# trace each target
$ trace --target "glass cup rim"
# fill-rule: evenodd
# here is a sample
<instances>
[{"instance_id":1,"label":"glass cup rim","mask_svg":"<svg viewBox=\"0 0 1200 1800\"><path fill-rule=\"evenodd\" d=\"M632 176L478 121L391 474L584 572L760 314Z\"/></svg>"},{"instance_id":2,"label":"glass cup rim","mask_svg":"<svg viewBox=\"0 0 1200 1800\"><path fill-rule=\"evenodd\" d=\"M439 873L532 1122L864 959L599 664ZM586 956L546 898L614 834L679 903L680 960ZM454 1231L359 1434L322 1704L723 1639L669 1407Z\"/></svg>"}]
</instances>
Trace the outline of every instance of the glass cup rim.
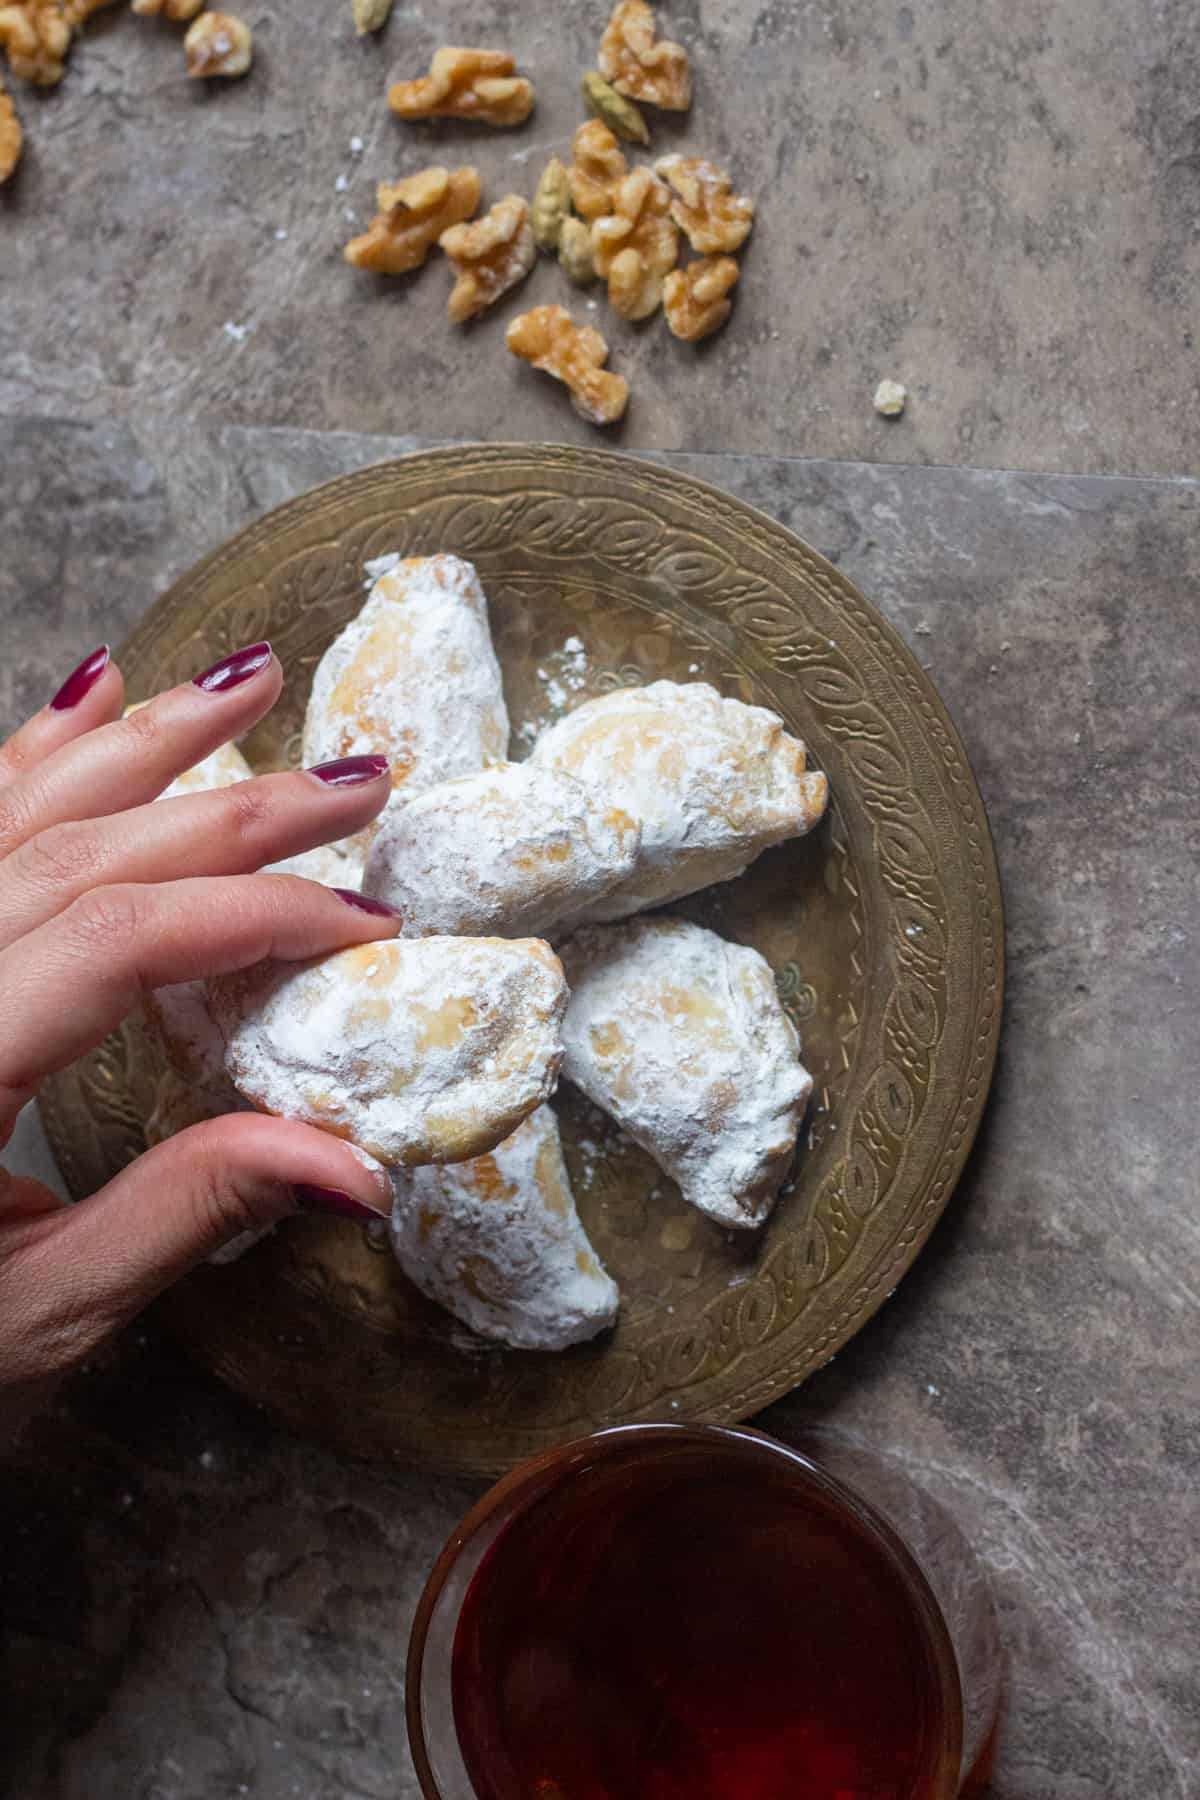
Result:
<instances>
[{"instance_id":1,"label":"glass cup rim","mask_svg":"<svg viewBox=\"0 0 1200 1800\"><path fill-rule=\"evenodd\" d=\"M809 1455L751 1426L648 1421L604 1427L535 1455L501 1477L466 1513L437 1556L419 1599L410 1633L405 1675L407 1732L418 1781L425 1800L444 1800L431 1766L420 1712L426 1644L435 1609L452 1570L474 1539L522 1493L524 1507L576 1466L580 1467L595 1453L605 1455L642 1444L647 1450L672 1444L740 1447L782 1462L852 1516L868 1532L900 1578L915 1609L941 1685L946 1733L946 1765L957 1773L962 1750L963 1702L957 1659L945 1617L918 1560L886 1518L854 1489ZM928 1795L925 1800L953 1800L957 1785Z\"/></svg>"}]
</instances>

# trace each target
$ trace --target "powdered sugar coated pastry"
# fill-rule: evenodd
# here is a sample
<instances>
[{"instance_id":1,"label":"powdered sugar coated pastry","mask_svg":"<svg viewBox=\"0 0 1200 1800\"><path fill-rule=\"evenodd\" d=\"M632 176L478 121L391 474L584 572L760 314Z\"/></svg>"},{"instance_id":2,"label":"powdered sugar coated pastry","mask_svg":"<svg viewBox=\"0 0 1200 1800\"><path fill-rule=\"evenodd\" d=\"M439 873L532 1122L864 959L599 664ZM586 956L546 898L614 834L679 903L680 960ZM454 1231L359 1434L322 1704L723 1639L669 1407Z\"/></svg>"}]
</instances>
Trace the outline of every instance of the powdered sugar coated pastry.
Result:
<instances>
[{"instance_id":1,"label":"powdered sugar coated pastry","mask_svg":"<svg viewBox=\"0 0 1200 1800\"><path fill-rule=\"evenodd\" d=\"M616 1119L678 1185L684 1198L725 1226L756 1227L767 1217L788 1168L812 1082L799 1060L798 1037L780 1002L771 968L757 952L684 920L659 918L581 930L563 950L572 992L564 1027L564 1072L589 1098Z\"/></svg>"},{"instance_id":2,"label":"powdered sugar coated pastry","mask_svg":"<svg viewBox=\"0 0 1200 1800\"><path fill-rule=\"evenodd\" d=\"M508 763L433 788L393 813L385 822L368 856L363 889L399 909L405 935L460 934L542 935L568 924L633 872L641 830L629 815L560 769Z\"/></svg>"},{"instance_id":3,"label":"powdered sugar coated pastry","mask_svg":"<svg viewBox=\"0 0 1200 1800\"><path fill-rule=\"evenodd\" d=\"M451 1167L394 1171L393 1249L408 1278L422 1291L479 1334L521 1349L556 1351L589 1339L615 1322L619 1292L590 1245L576 1211L553 1109L543 1104L489 1154Z\"/></svg>"},{"instance_id":4,"label":"powdered sugar coated pastry","mask_svg":"<svg viewBox=\"0 0 1200 1800\"><path fill-rule=\"evenodd\" d=\"M266 963L210 982L214 1013L225 1036L227 1069L241 1092L263 1111L303 1120L352 1142L387 1166L463 1160L492 1149L554 1089L561 1058L560 1029L567 996L561 963L545 943L537 940L434 938L374 942L301 965Z\"/></svg>"},{"instance_id":5,"label":"powdered sugar coated pastry","mask_svg":"<svg viewBox=\"0 0 1200 1800\"><path fill-rule=\"evenodd\" d=\"M553 726L535 744L533 761L571 772L639 821L643 837L634 873L586 911L590 921L620 918L741 874L764 849L812 829L825 811L828 795L825 775L806 770L806 751L772 712L721 696L707 684L660 681L644 688L619 689L587 702Z\"/></svg>"},{"instance_id":6,"label":"powdered sugar coated pastry","mask_svg":"<svg viewBox=\"0 0 1200 1800\"><path fill-rule=\"evenodd\" d=\"M438 555L395 562L376 579L365 606L329 647L316 669L305 719L302 755L307 766L350 755L380 753L390 758L394 805L440 782L505 759L509 730L499 668L489 633L486 601L473 565L455 556ZM365 850L379 826L377 819L359 835Z\"/></svg>"},{"instance_id":7,"label":"powdered sugar coated pastry","mask_svg":"<svg viewBox=\"0 0 1200 1800\"><path fill-rule=\"evenodd\" d=\"M360 888L363 868L361 852L351 840L344 840L342 845L322 845L266 866L262 872L294 875L326 885L356 890Z\"/></svg>"},{"instance_id":8,"label":"powdered sugar coated pastry","mask_svg":"<svg viewBox=\"0 0 1200 1800\"><path fill-rule=\"evenodd\" d=\"M169 1066L198 1092L202 1102L211 1101L218 1113L237 1109L240 1099L226 1069L224 1039L214 1017L204 982L197 980L157 989L145 997L144 1014L148 1027L157 1038Z\"/></svg>"}]
</instances>

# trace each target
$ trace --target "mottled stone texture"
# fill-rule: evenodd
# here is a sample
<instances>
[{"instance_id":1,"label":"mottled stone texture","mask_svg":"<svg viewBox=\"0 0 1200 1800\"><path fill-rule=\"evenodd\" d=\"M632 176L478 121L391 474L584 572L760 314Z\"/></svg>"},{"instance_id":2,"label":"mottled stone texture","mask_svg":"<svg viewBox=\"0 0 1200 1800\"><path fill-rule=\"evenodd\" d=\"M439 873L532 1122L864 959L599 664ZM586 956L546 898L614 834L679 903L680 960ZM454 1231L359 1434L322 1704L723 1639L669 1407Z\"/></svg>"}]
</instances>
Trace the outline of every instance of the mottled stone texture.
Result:
<instances>
[{"instance_id":1,"label":"mottled stone texture","mask_svg":"<svg viewBox=\"0 0 1200 1800\"><path fill-rule=\"evenodd\" d=\"M678 0L665 16L694 54L697 99L689 122L659 121L654 150L683 147L725 159L761 207L730 327L700 350L671 340L660 321L639 329L596 311L634 395L623 439L628 446L707 449L739 451L1095 471L1195 473L1198 379L1193 298L1199 273L1200 133L1195 96L1200 20L1190 0L898 4L866 0ZM22 171L0 194L0 409L101 418L205 414L239 423L520 438L590 437L557 389L503 351L504 322L530 301L587 305L548 262L485 321L461 331L444 320L449 279L440 255L416 278L382 281L344 266L340 247L372 212L374 183L434 160L478 162L488 198L531 189L549 151L563 149L582 114L576 83L593 59L608 0L560 7L446 0L433 7L398 4L381 39L355 39L346 0L249 7L259 53L245 83L187 83L176 29L115 9L94 21L54 94L17 93L29 143ZM422 71L439 42L506 44L538 84L538 110L520 132L400 125L383 105L388 79ZM870 398L881 375L900 377L914 396L901 423L877 419Z\"/></svg>"},{"instance_id":2,"label":"mottled stone texture","mask_svg":"<svg viewBox=\"0 0 1200 1800\"><path fill-rule=\"evenodd\" d=\"M841 564L914 644L960 723L992 815L1007 896L1011 961L1006 1026L994 1099L966 1178L931 1244L890 1304L835 1362L765 1420L778 1431L818 1419L887 1447L953 1508L993 1571L1011 1663L1009 1714L993 1791L1004 1800L1189 1800L1200 1788L1200 1733L1195 1672L1197 1478L1195 1090L1200 1058L1200 965L1194 936L1200 773L1195 726L1200 672L1200 487L1189 483L1073 478L711 456L678 461L781 517ZM135 1331L65 1390L0 1482L7 1552L0 1564L5 1730L0 1736L0 1791L31 1800L382 1799L415 1794L403 1740L400 1691L410 1611L433 1554L472 1495L465 1485L361 1469L299 1444L187 1365L151 1331ZM0 630L20 651L0 673L0 726L40 701L93 640L122 632L177 570L283 497L408 445L346 436L32 422L0 425Z\"/></svg>"}]
</instances>

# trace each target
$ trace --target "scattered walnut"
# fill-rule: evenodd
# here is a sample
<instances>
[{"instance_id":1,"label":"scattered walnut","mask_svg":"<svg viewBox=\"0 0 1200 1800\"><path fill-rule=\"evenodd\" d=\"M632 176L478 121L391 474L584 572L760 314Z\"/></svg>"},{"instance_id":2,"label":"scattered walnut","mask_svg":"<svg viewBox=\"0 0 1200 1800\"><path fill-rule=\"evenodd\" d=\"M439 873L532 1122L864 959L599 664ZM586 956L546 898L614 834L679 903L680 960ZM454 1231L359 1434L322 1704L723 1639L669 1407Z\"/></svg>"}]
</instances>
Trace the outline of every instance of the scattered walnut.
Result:
<instances>
[{"instance_id":1,"label":"scattered walnut","mask_svg":"<svg viewBox=\"0 0 1200 1800\"><path fill-rule=\"evenodd\" d=\"M656 41L656 22L653 8L642 0L619 0L602 38L598 54L599 70L621 95L667 110L684 111L691 105L691 77L687 53L681 45L667 40Z\"/></svg>"},{"instance_id":2,"label":"scattered walnut","mask_svg":"<svg viewBox=\"0 0 1200 1800\"><path fill-rule=\"evenodd\" d=\"M393 84L388 93L388 106L403 118L411 120L438 117L465 119L499 127L520 125L531 114L535 100L533 85L526 78L514 76L514 59L505 52L450 47L437 50L432 60L429 77Z\"/></svg>"},{"instance_id":3,"label":"scattered walnut","mask_svg":"<svg viewBox=\"0 0 1200 1800\"><path fill-rule=\"evenodd\" d=\"M366 232L349 241L343 253L348 264L380 274L400 275L421 267L435 243L448 228L471 217L479 204L480 182L476 168L466 165L451 172L442 167L431 167L398 182L379 184L376 191L378 212Z\"/></svg>"},{"instance_id":4,"label":"scattered walnut","mask_svg":"<svg viewBox=\"0 0 1200 1800\"><path fill-rule=\"evenodd\" d=\"M591 111L605 123L618 136L627 141L648 144L651 137L644 119L633 102L617 92L598 72L590 71L582 77L581 87L584 98Z\"/></svg>"},{"instance_id":5,"label":"scattered walnut","mask_svg":"<svg viewBox=\"0 0 1200 1800\"><path fill-rule=\"evenodd\" d=\"M669 193L648 168L639 167L627 175L616 190L613 213L595 220L591 235L593 258L597 274L608 280L608 298L618 315L629 320L645 319L661 302L663 277L674 267L678 254L678 233L669 216Z\"/></svg>"},{"instance_id":6,"label":"scattered walnut","mask_svg":"<svg viewBox=\"0 0 1200 1800\"><path fill-rule=\"evenodd\" d=\"M357 34L361 36L381 30L388 20L392 6L392 0L351 0L352 17Z\"/></svg>"},{"instance_id":7,"label":"scattered walnut","mask_svg":"<svg viewBox=\"0 0 1200 1800\"><path fill-rule=\"evenodd\" d=\"M599 120L590 120L578 127L573 140L573 163L569 173L571 198L576 210L583 218L592 219L612 210L616 189L626 174L628 165L611 130Z\"/></svg>"},{"instance_id":8,"label":"scattered walnut","mask_svg":"<svg viewBox=\"0 0 1200 1800\"><path fill-rule=\"evenodd\" d=\"M54 86L61 80L72 36L72 27L59 0L15 0L12 4L0 5L0 47L6 51L10 69L14 76L39 86Z\"/></svg>"},{"instance_id":9,"label":"scattered walnut","mask_svg":"<svg viewBox=\"0 0 1200 1800\"><path fill-rule=\"evenodd\" d=\"M473 222L453 225L438 240L454 268L457 277L446 308L452 322L461 323L479 314L528 275L536 259L536 249L530 224L528 203L521 196L510 194L495 204L483 217Z\"/></svg>"},{"instance_id":10,"label":"scattered walnut","mask_svg":"<svg viewBox=\"0 0 1200 1800\"><path fill-rule=\"evenodd\" d=\"M873 402L875 410L883 417L892 418L899 418L904 411L908 396L907 387L893 379L886 378L881 380L875 393Z\"/></svg>"},{"instance_id":11,"label":"scattered walnut","mask_svg":"<svg viewBox=\"0 0 1200 1800\"><path fill-rule=\"evenodd\" d=\"M131 0L131 11L142 16L162 16L173 22L183 22L193 19L203 8L204 0Z\"/></svg>"},{"instance_id":12,"label":"scattered walnut","mask_svg":"<svg viewBox=\"0 0 1200 1800\"><path fill-rule=\"evenodd\" d=\"M577 326L563 307L545 304L517 317L509 324L505 339L511 352L567 384L575 410L588 422L597 425L613 424L623 416L628 402L628 385L623 378L602 368L609 350L603 336L593 328Z\"/></svg>"},{"instance_id":13,"label":"scattered walnut","mask_svg":"<svg viewBox=\"0 0 1200 1800\"><path fill-rule=\"evenodd\" d=\"M531 215L534 238L539 247L549 252L558 249L561 228L570 208L569 176L566 169L558 157L553 157L544 170L536 188Z\"/></svg>"},{"instance_id":14,"label":"scattered walnut","mask_svg":"<svg viewBox=\"0 0 1200 1800\"><path fill-rule=\"evenodd\" d=\"M675 193L670 207L672 216L686 234L693 248L702 255L730 253L738 249L749 234L754 220L755 206L751 198L730 194L731 178L715 165L701 158L687 158L674 154L659 159L655 167Z\"/></svg>"},{"instance_id":15,"label":"scattered walnut","mask_svg":"<svg viewBox=\"0 0 1200 1800\"><path fill-rule=\"evenodd\" d=\"M558 245L560 265L570 280L581 287L587 285L595 279L596 272L593 259L590 228L585 221L568 216L562 223Z\"/></svg>"},{"instance_id":16,"label":"scattered walnut","mask_svg":"<svg viewBox=\"0 0 1200 1800\"><path fill-rule=\"evenodd\" d=\"M696 341L711 335L724 324L732 309L729 293L738 280L738 265L732 257L704 258L667 275L663 285L663 304L668 327L677 338L687 341Z\"/></svg>"},{"instance_id":17,"label":"scattered walnut","mask_svg":"<svg viewBox=\"0 0 1200 1800\"><path fill-rule=\"evenodd\" d=\"M20 157L23 139L22 130L10 97L4 87L0 83L0 184L6 181L13 172Z\"/></svg>"},{"instance_id":18,"label":"scattered walnut","mask_svg":"<svg viewBox=\"0 0 1200 1800\"><path fill-rule=\"evenodd\" d=\"M207 11L200 14L189 27L183 41L188 76L192 78L226 77L233 78L242 76L249 70L252 61L253 43L251 29L235 15Z\"/></svg>"}]
</instances>

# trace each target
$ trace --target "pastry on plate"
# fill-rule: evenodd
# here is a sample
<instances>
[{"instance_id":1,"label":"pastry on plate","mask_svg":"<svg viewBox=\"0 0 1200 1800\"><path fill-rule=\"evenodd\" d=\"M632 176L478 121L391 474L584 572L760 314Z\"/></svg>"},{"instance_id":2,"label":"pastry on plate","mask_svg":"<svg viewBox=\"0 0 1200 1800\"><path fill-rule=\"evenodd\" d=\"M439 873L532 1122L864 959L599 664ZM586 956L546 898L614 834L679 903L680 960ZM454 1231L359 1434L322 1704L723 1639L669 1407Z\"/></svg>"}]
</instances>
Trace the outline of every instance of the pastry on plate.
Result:
<instances>
[{"instance_id":1,"label":"pastry on plate","mask_svg":"<svg viewBox=\"0 0 1200 1800\"><path fill-rule=\"evenodd\" d=\"M547 935L556 927L564 928L631 874L641 834L633 818L565 772L545 765L507 763L433 788L390 814L370 849L363 889L401 912L404 935Z\"/></svg>"},{"instance_id":2,"label":"pastry on plate","mask_svg":"<svg viewBox=\"0 0 1200 1800\"><path fill-rule=\"evenodd\" d=\"M490 1153L458 1165L395 1171L391 1235L396 1258L413 1284L479 1334L520 1349L556 1351L591 1338L614 1323L619 1293L593 1250L578 1217L562 1153L557 1120L551 1106L542 1105Z\"/></svg>"},{"instance_id":3,"label":"pastry on plate","mask_svg":"<svg viewBox=\"0 0 1200 1800\"><path fill-rule=\"evenodd\" d=\"M499 668L489 633L486 601L473 565L446 554L397 562L376 580L365 605L328 648L315 671L303 731L303 759L307 766L356 754L385 754L390 760L393 791L389 809L443 781L505 759L509 730ZM354 839L366 850L381 822L377 819Z\"/></svg>"},{"instance_id":4,"label":"pastry on plate","mask_svg":"<svg viewBox=\"0 0 1200 1800\"><path fill-rule=\"evenodd\" d=\"M628 812L641 825L641 844L633 872L586 910L589 922L623 917L741 874L766 848L810 831L826 810L826 776L806 769L805 746L787 733L775 713L721 696L707 684L661 681L644 688L619 689L583 704L545 732L534 747L533 762L567 771L603 795L607 805Z\"/></svg>"},{"instance_id":5,"label":"pastry on plate","mask_svg":"<svg viewBox=\"0 0 1200 1800\"><path fill-rule=\"evenodd\" d=\"M581 930L562 950L572 994L563 1028L565 1075L625 1129L678 1185L684 1199L721 1224L750 1228L765 1221L787 1172L812 1084L800 1061L797 1034L780 1002L771 968L758 953L687 921L661 917Z\"/></svg>"},{"instance_id":6,"label":"pastry on plate","mask_svg":"<svg viewBox=\"0 0 1200 1800\"><path fill-rule=\"evenodd\" d=\"M207 988L226 1043L225 1064L239 1091L260 1110L305 1121L349 1140L387 1166L466 1160L493 1148L554 1090L561 1058L560 1029L567 996L561 963L545 943L535 939L434 937L374 942L301 964L269 962L213 980Z\"/></svg>"}]
</instances>

